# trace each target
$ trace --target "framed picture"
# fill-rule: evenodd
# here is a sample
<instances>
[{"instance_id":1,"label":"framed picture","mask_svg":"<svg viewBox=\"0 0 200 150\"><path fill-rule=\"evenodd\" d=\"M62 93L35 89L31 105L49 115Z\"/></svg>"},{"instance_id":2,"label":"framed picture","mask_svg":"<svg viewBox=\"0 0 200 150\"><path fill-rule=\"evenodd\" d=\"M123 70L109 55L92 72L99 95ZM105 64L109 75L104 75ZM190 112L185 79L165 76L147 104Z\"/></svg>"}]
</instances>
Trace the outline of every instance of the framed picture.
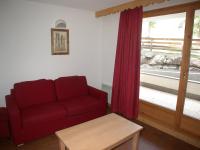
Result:
<instances>
[{"instance_id":1,"label":"framed picture","mask_svg":"<svg viewBox=\"0 0 200 150\"><path fill-rule=\"evenodd\" d=\"M69 30L67 29L53 29L52 27L51 32L51 43L52 55L64 55L69 54Z\"/></svg>"}]
</instances>

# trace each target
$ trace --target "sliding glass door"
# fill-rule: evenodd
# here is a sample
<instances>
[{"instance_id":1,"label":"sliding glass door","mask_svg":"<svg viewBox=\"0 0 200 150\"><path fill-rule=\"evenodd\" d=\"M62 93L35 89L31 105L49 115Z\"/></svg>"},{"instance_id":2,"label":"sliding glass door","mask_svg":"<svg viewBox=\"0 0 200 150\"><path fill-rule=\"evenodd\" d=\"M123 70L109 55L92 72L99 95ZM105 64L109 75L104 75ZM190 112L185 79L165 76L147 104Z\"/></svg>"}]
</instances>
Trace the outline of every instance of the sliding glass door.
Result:
<instances>
[{"instance_id":1,"label":"sliding glass door","mask_svg":"<svg viewBox=\"0 0 200 150\"><path fill-rule=\"evenodd\" d=\"M179 6L166 9L161 9L156 11L148 12L145 14L143 19L141 51L141 69L140 104L141 108L140 113L143 118L142 119L153 124L156 122L157 124L168 125L169 128L182 134L193 135L198 139L200 135L200 9L199 7L200 1L193 4Z\"/></svg>"},{"instance_id":2,"label":"sliding glass door","mask_svg":"<svg viewBox=\"0 0 200 150\"><path fill-rule=\"evenodd\" d=\"M193 32L192 47L191 46L190 60L188 78L187 89L185 103L184 108L184 112L183 110L184 115L200 120L200 10L196 10L195 12Z\"/></svg>"},{"instance_id":3,"label":"sliding glass door","mask_svg":"<svg viewBox=\"0 0 200 150\"><path fill-rule=\"evenodd\" d=\"M180 74L182 55L184 37L185 23L186 13L179 13L175 14L165 15L155 17L145 18L143 19L142 38L141 63L141 80L140 95L140 99L169 109L175 111L176 109L178 88L179 86Z\"/></svg>"},{"instance_id":4,"label":"sliding glass door","mask_svg":"<svg viewBox=\"0 0 200 150\"><path fill-rule=\"evenodd\" d=\"M188 67L188 79L186 93L184 104L183 114L181 122L181 128L187 131L189 131L197 135L200 135L200 10L196 10L195 13L194 18L193 35L191 47L190 52L190 56Z\"/></svg>"}]
</instances>

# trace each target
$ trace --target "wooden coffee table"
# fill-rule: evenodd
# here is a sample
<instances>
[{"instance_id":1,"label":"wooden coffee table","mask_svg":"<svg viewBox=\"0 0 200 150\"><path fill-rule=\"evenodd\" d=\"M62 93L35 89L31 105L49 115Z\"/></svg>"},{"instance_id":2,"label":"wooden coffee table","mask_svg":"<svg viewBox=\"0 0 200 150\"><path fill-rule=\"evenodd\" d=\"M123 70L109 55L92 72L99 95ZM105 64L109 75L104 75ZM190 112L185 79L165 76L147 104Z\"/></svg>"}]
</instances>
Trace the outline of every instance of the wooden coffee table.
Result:
<instances>
[{"instance_id":1,"label":"wooden coffee table","mask_svg":"<svg viewBox=\"0 0 200 150\"><path fill-rule=\"evenodd\" d=\"M66 150L64 149L71 150L108 150L112 149L119 150L126 150L130 149L132 150L136 150L138 146L139 136L140 131L144 128L140 126L124 118L123 118L116 114L113 113L87 122L68 128L56 132L56 134L59 140L59 146L60 150Z\"/></svg>"}]
</instances>

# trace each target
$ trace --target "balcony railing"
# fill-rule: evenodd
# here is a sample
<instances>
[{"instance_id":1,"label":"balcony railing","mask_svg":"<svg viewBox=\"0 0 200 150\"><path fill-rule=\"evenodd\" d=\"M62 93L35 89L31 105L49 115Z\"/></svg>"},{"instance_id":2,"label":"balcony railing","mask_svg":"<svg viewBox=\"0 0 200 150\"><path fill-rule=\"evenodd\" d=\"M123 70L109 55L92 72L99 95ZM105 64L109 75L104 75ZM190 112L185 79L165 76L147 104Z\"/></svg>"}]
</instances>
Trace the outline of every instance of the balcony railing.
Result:
<instances>
[{"instance_id":1,"label":"balcony railing","mask_svg":"<svg viewBox=\"0 0 200 150\"><path fill-rule=\"evenodd\" d=\"M180 69L183 45L184 39L178 38L155 38L143 37L142 40L141 45L142 49L141 60L141 73L144 74L152 76L157 76L178 80L180 76ZM194 83L200 85L200 39L193 39L192 41L191 54L189 68L190 72L189 73L189 82ZM147 82L146 80L143 82Z\"/></svg>"},{"instance_id":2,"label":"balcony railing","mask_svg":"<svg viewBox=\"0 0 200 150\"><path fill-rule=\"evenodd\" d=\"M172 53L175 52L180 52L182 50L183 44L183 40L185 39L177 38L155 38L147 37L143 37L142 40L142 48L148 49L152 51L155 50L155 51L158 50L163 50L172 51ZM199 51L200 49L200 39L193 39L192 42L192 49L190 50Z\"/></svg>"},{"instance_id":3,"label":"balcony railing","mask_svg":"<svg viewBox=\"0 0 200 150\"><path fill-rule=\"evenodd\" d=\"M183 47L183 39L179 38L157 38L143 37L142 40L141 45L142 51L141 49L142 54L141 61L141 65L144 64L146 64L152 66L160 65L163 66L173 66L173 65L180 69L181 59L181 55ZM200 73L200 39L193 39L192 42L191 52L190 63L190 67L196 68L198 73Z\"/></svg>"}]
</instances>

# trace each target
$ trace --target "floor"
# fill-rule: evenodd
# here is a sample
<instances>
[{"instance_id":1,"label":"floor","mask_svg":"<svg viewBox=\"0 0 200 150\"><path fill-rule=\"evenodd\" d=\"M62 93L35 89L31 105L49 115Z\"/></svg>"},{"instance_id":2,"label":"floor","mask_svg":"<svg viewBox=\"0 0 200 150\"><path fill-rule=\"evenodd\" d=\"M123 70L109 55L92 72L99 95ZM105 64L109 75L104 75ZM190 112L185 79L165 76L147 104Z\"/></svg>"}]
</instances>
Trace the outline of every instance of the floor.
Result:
<instances>
[{"instance_id":1,"label":"floor","mask_svg":"<svg viewBox=\"0 0 200 150\"><path fill-rule=\"evenodd\" d=\"M139 144L139 150L199 150L199 149L188 144L164 133L158 130L146 125L139 122L144 128L144 129L141 134ZM24 145L20 147L16 147L8 140L0 140L0 150L58 150L58 141L56 136L54 135L50 135L50 136L31 142Z\"/></svg>"},{"instance_id":2,"label":"floor","mask_svg":"<svg viewBox=\"0 0 200 150\"><path fill-rule=\"evenodd\" d=\"M148 102L164 107L175 111L176 110L177 96L177 95L172 94L156 90L148 88L141 86L140 89L140 99L141 99ZM186 115L196 119L200 120L200 101L192 99L186 98L185 103L184 112L182 112Z\"/></svg>"}]
</instances>

